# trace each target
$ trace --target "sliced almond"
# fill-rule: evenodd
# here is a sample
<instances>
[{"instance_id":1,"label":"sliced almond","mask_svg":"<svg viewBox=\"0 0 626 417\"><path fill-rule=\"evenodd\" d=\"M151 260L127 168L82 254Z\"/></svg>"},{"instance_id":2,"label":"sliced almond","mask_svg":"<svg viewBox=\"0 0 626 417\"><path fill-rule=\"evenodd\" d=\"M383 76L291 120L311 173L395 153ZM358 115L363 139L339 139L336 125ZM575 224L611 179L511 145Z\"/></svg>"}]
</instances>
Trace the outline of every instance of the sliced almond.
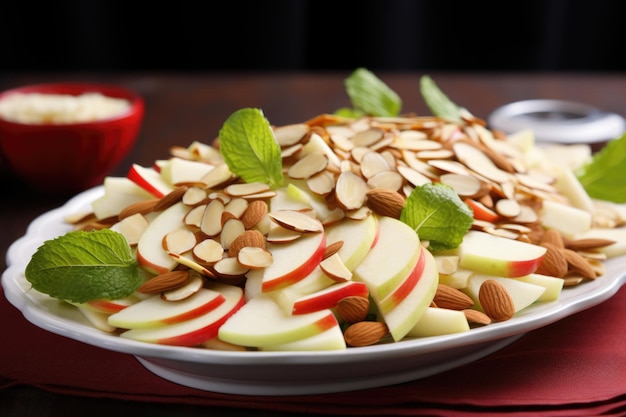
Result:
<instances>
[{"instance_id":1,"label":"sliced almond","mask_svg":"<svg viewBox=\"0 0 626 417\"><path fill-rule=\"evenodd\" d=\"M185 205L189 206L194 207L199 205L208 203L208 196L206 190L202 188L197 186L193 186L188 188L183 195L181 200Z\"/></svg>"},{"instance_id":2,"label":"sliced almond","mask_svg":"<svg viewBox=\"0 0 626 417\"><path fill-rule=\"evenodd\" d=\"M486 193L486 188L480 180L474 176L465 174L447 173L440 176L440 182L451 187L462 197L477 198Z\"/></svg>"},{"instance_id":3,"label":"sliced almond","mask_svg":"<svg viewBox=\"0 0 626 417\"><path fill-rule=\"evenodd\" d=\"M201 205L193 208L186 214L183 220L184 224L191 227L196 227L199 229L202 223L203 215L207 205Z\"/></svg>"},{"instance_id":4,"label":"sliced almond","mask_svg":"<svg viewBox=\"0 0 626 417\"><path fill-rule=\"evenodd\" d=\"M216 263L213 268L218 277L226 278L227 279L232 278L243 277L251 269L242 265L238 262L237 258L229 257L231 258L224 258Z\"/></svg>"},{"instance_id":5,"label":"sliced almond","mask_svg":"<svg viewBox=\"0 0 626 417\"><path fill-rule=\"evenodd\" d=\"M327 257L321 261L319 265L321 269L328 277L337 282L343 282L348 281L352 279L352 273L345 265L338 253L332 255Z\"/></svg>"},{"instance_id":6,"label":"sliced almond","mask_svg":"<svg viewBox=\"0 0 626 417\"><path fill-rule=\"evenodd\" d=\"M287 229L288 229L303 233L311 232L316 233L324 231L324 227L320 221L301 211L285 209L286 210L279 210L269 213L269 217L277 224Z\"/></svg>"},{"instance_id":7,"label":"sliced almond","mask_svg":"<svg viewBox=\"0 0 626 417\"><path fill-rule=\"evenodd\" d=\"M347 210L354 210L362 207L366 200L366 194L369 189L369 187L363 178L350 171L346 171L341 173L338 177L335 189L335 196L338 203L341 207Z\"/></svg>"},{"instance_id":8,"label":"sliced almond","mask_svg":"<svg viewBox=\"0 0 626 417\"><path fill-rule=\"evenodd\" d=\"M240 264L246 268L251 269L257 269L269 267L273 262L273 257L271 252L266 249L258 247L253 247L247 246L240 249L237 254L237 260Z\"/></svg>"},{"instance_id":9,"label":"sliced almond","mask_svg":"<svg viewBox=\"0 0 626 417\"><path fill-rule=\"evenodd\" d=\"M286 243L291 242L301 237L302 233L293 230L287 229L281 226L276 225L276 226L271 228L267 234L266 241L272 243Z\"/></svg>"},{"instance_id":10,"label":"sliced almond","mask_svg":"<svg viewBox=\"0 0 626 417\"><path fill-rule=\"evenodd\" d=\"M497 213L504 217L513 218L521 214L521 207L517 201L509 198L504 198L506 199L501 199L496 202L495 207Z\"/></svg>"},{"instance_id":11,"label":"sliced almond","mask_svg":"<svg viewBox=\"0 0 626 417\"><path fill-rule=\"evenodd\" d=\"M224 205L221 200L216 199L208 203L204 209L200 225L200 229L205 235L210 236L216 236L220 233L222 229L222 225L221 218L224 211Z\"/></svg>"},{"instance_id":12,"label":"sliced almond","mask_svg":"<svg viewBox=\"0 0 626 417\"><path fill-rule=\"evenodd\" d=\"M229 250L230 246L234 240L246 230L243 221L236 218L231 218L225 222L220 233L220 241L221 245L225 250Z\"/></svg>"},{"instance_id":13,"label":"sliced almond","mask_svg":"<svg viewBox=\"0 0 626 417\"><path fill-rule=\"evenodd\" d=\"M218 242L214 240L209 238L202 241L195 245L192 251L193 257L199 262L204 265L212 265L223 258L224 252L224 247Z\"/></svg>"},{"instance_id":14,"label":"sliced almond","mask_svg":"<svg viewBox=\"0 0 626 417\"><path fill-rule=\"evenodd\" d=\"M163 247L166 251L179 254L185 253L193 249L197 242L196 235L190 230L183 227L174 230L166 234L163 239Z\"/></svg>"},{"instance_id":15,"label":"sliced almond","mask_svg":"<svg viewBox=\"0 0 626 417\"><path fill-rule=\"evenodd\" d=\"M290 146L295 144L301 141L309 131L309 126L305 124L291 124L278 127L274 129L274 135L278 143L281 147Z\"/></svg>"},{"instance_id":16,"label":"sliced almond","mask_svg":"<svg viewBox=\"0 0 626 417\"><path fill-rule=\"evenodd\" d=\"M369 152L364 154L361 160L360 165L360 170L362 175L367 179L381 172L389 171L391 168L384 156L377 152Z\"/></svg>"},{"instance_id":17,"label":"sliced almond","mask_svg":"<svg viewBox=\"0 0 626 417\"><path fill-rule=\"evenodd\" d=\"M243 197L253 195L270 191L270 186L267 184L259 182L253 182L249 183L232 184L224 188L224 192L229 195L235 197Z\"/></svg>"},{"instance_id":18,"label":"sliced almond","mask_svg":"<svg viewBox=\"0 0 626 417\"><path fill-rule=\"evenodd\" d=\"M394 191L398 191L402 187L404 183L404 179L401 174L395 171L384 171L373 175L372 177L368 178L367 183L370 188L379 188L386 189Z\"/></svg>"},{"instance_id":19,"label":"sliced almond","mask_svg":"<svg viewBox=\"0 0 626 417\"><path fill-rule=\"evenodd\" d=\"M287 172L288 176L294 179L307 179L314 175L323 171L328 166L329 160L327 156L322 153L314 152L305 156L290 167Z\"/></svg>"}]
</instances>

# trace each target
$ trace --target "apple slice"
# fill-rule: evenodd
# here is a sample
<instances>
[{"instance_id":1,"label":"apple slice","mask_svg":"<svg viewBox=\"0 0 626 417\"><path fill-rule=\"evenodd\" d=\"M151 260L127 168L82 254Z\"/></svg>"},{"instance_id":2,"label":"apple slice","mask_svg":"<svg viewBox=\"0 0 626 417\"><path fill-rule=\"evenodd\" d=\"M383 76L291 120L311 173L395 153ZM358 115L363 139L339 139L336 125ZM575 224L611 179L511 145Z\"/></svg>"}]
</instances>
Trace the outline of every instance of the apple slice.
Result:
<instances>
[{"instance_id":1,"label":"apple slice","mask_svg":"<svg viewBox=\"0 0 626 417\"><path fill-rule=\"evenodd\" d=\"M287 343L260 347L260 350L265 351L317 351L340 350L345 350L347 346L346 345L341 328L338 324L325 331L316 335L306 338Z\"/></svg>"},{"instance_id":2,"label":"apple slice","mask_svg":"<svg viewBox=\"0 0 626 417\"><path fill-rule=\"evenodd\" d=\"M362 220L357 220L345 219L326 228L327 241L327 245L340 241L344 242L337 253L348 270L353 271L365 258L374 245L379 234L378 217L371 215Z\"/></svg>"},{"instance_id":3,"label":"apple slice","mask_svg":"<svg viewBox=\"0 0 626 417\"><path fill-rule=\"evenodd\" d=\"M160 274L171 270L179 263L173 257L169 256L162 243L165 236L169 233L184 226L183 220L190 209L180 202L171 206L162 212L151 221L139 239L137 246L137 259L139 264L147 270L155 274Z\"/></svg>"},{"instance_id":4,"label":"apple slice","mask_svg":"<svg viewBox=\"0 0 626 417\"><path fill-rule=\"evenodd\" d=\"M177 301L168 301L163 299L160 294L156 294L122 310L112 315L108 318L108 323L115 327L129 329L136 329L160 327L165 325L183 322L205 314L213 310L225 302L225 297L219 292L203 288L190 297Z\"/></svg>"},{"instance_id":5,"label":"apple slice","mask_svg":"<svg viewBox=\"0 0 626 417\"><path fill-rule=\"evenodd\" d=\"M590 212L578 208L553 201L544 200L540 214L541 221L544 227L555 229L562 233L564 236L571 237L587 232L591 229L593 220Z\"/></svg>"},{"instance_id":6,"label":"apple slice","mask_svg":"<svg viewBox=\"0 0 626 417\"><path fill-rule=\"evenodd\" d=\"M108 314L113 314L118 312L136 303L138 299L132 296L121 299L114 300L102 299L96 300L92 300L85 302L82 306L87 309Z\"/></svg>"},{"instance_id":7,"label":"apple slice","mask_svg":"<svg viewBox=\"0 0 626 417\"><path fill-rule=\"evenodd\" d=\"M377 242L364 259L354 270L354 280L364 281L368 286L371 295L377 299L382 299L389 295L408 275L415 265L421 252L420 240L414 230L399 220L388 217L378 217L379 233Z\"/></svg>"},{"instance_id":8,"label":"apple slice","mask_svg":"<svg viewBox=\"0 0 626 417\"><path fill-rule=\"evenodd\" d=\"M104 194L100 197L92 202L92 208L97 219L102 219L118 215L123 209L132 204L142 201L154 198L154 195L150 193L126 177L106 177L103 182Z\"/></svg>"},{"instance_id":9,"label":"apple slice","mask_svg":"<svg viewBox=\"0 0 626 417\"><path fill-rule=\"evenodd\" d=\"M172 186L175 186L183 184L190 184L201 183L202 178L210 172L214 167L213 165L198 161L184 159L177 157L172 157L160 169L161 176L164 181Z\"/></svg>"},{"instance_id":10,"label":"apple slice","mask_svg":"<svg viewBox=\"0 0 626 417\"><path fill-rule=\"evenodd\" d=\"M324 310L302 315L287 315L273 299L268 294L262 294L250 300L221 326L219 333L219 338L226 342L249 347L260 347L284 344L307 338L323 332L339 324L331 310Z\"/></svg>"},{"instance_id":11,"label":"apple slice","mask_svg":"<svg viewBox=\"0 0 626 417\"><path fill-rule=\"evenodd\" d=\"M324 289L334 285L336 282L324 274L319 265L315 269L304 278L290 285L268 293L281 307L286 314L292 314L295 301L300 298ZM254 278L258 274L250 273L246 285L247 293L251 294L255 292L255 287L259 287L261 280ZM256 288L256 294L260 291ZM252 277L252 283L250 281ZM257 283L255 285L255 279Z\"/></svg>"},{"instance_id":12,"label":"apple slice","mask_svg":"<svg viewBox=\"0 0 626 417\"><path fill-rule=\"evenodd\" d=\"M410 331L408 336L415 337L427 337L466 332L470 330L469 324L465 315L462 311L449 309L428 307L420 319Z\"/></svg>"},{"instance_id":13,"label":"apple slice","mask_svg":"<svg viewBox=\"0 0 626 417\"><path fill-rule=\"evenodd\" d=\"M462 290L472 298L475 302L476 307L481 308L478 295L481 286L484 281L492 279L501 283L507 290L512 298L516 313L521 310L527 307L538 300L546 290L545 287L529 283L516 278L501 277L477 273L471 276L468 281L468 286Z\"/></svg>"},{"instance_id":14,"label":"apple slice","mask_svg":"<svg viewBox=\"0 0 626 417\"><path fill-rule=\"evenodd\" d=\"M164 180L158 171L151 167L143 167L137 164L133 164L129 170L127 177L132 181L155 197L160 198L172 191L173 187Z\"/></svg>"},{"instance_id":15,"label":"apple slice","mask_svg":"<svg viewBox=\"0 0 626 417\"><path fill-rule=\"evenodd\" d=\"M84 305L77 305L78 310L82 313L85 318L96 328L102 331L109 333L113 333L116 329L116 328L108 324L107 320L110 314L92 310L94 309L89 308Z\"/></svg>"},{"instance_id":16,"label":"apple slice","mask_svg":"<svg viewBox=\"0 0 626 417\"><path fill-rule=\"evenodd\" d=\"M158 344L182 346L196 346L210 339L216 337L221 326L237 311L245 304L242 288L225 284L211 283L208 288L222 294L225 300L222 304L207 313L192 319L175 324L171 324L156 328L144 329L133 329L123 332L120 336L129 339Z\"/></svg>"},{"instance_id":17,"label":"apple slice","mask_svg":"<svg viewBox=\"0 0 626 417\"><path fill-rule=\"evenodd\" d=\"M375 300L381 313L385 314L389 312L404 300L413 290L424 272L426 262L426 258L423 253L427 250L421 247L421 253L416 263L413 268L404 279L401 284L382 300L378 300L374 297Z\"/></svg>"},{"instance_id":18,"label":"apple slice","mask_svg":"<svg viewBox=\"0 0 626 417\"><path fill-rule=\"evenodd\" d=\"M491 275L509 277L518 277L534 273L540 264L546 251L544 247L502 237L493 235L483 232L470 230L465 236L459 248L459 266L464 268Z\"/></svg>"},{"instance_id":19,"label":"apple slice","mask_svg":"<svg viewBox=\"0 0 626 417\"><path fill-rule=\"evenodd\" d=\"M368 292L366 284L362 282L352 281L345 281L347 282L338 283L321 290L299 298L294 301L293 306L292 314L296 315L301 314L305 314L326 309L333 309L342 298L350 296L355 296L368 297Z\"/></svg>"},{"instance_id":20,"label":"apple slice","mask_svg":"<svg viewBox=\"0 0 626 417\"><path fill-rule=\"evenodd\" d=\"M520 281L541 286L546 289L536 301L554 301L558 299L564 286L564 280L560 278L533 273L529 275L517 278L516 279Z\"/></svg>"},{"instance_id":21,"label":"apple slice","mask_svg":"<svg viewBox=\"0 0 626 417\"><path fill-rule=\"evenodd\" d=\"M293 242L285 244L276 244L268 243L267 248L272 254L274 259L271 265L263 270L262 291L265 292L273 291L294 283L302 279L312 272L319 264L323 257L326 241L324 232L306 233Z\"/></svg>"},{"instance_id":22,"label":"apple slice","mask_svg":"<svg viewBox=\"0 0 626 417\"><path fill-rule=\"evenodd\" d=\"M438 274L435 261L433 256L427 249L422 249L422 256L425 262L423 271L417 283L406 297L398 304L393 307L390 311L386 312L379 311L388 327L391 335L394 341L402 340L415 326L431 303L436 293L438 282Z\"/></svg>"}]
</instances>

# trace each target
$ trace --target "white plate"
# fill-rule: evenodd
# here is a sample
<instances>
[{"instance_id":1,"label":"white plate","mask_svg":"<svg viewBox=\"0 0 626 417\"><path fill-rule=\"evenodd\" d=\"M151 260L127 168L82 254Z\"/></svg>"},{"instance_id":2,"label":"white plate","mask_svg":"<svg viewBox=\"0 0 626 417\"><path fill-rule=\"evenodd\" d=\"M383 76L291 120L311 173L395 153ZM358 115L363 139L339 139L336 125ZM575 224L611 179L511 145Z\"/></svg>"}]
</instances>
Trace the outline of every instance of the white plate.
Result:
<instances>
[{"instance_id":1,"label":"white plate","mask_svg":"<svg viewBox=\"0 0 626 417\"><path fill-rule=\"evenodd\" d=\"M411 340L395 343L330 352L233 352L181 347L171 347L128 340L97 330L87 323L78 310L71 306L30 289L23 272L33 253L46 240L54 238L70 230L63 220L66 215L89 210L91 202L103 193L103 189L98 187L79 194L61 207L43 214L32 222L25 235L12 244L7 255L8 268L1 278L7 299L32 323L48 331L102 348L135 355L148 370L167 380L203 390L242 395L300 395L338 392L376 387L411 381L442 372L476 360L500 349L528 332L598 304L613 296L626 281L626 256L606 261L607 274L599 279L571 288L566 288L558 301L535 304L513 319L460 334Z\"/></svg>"}]
</instances>

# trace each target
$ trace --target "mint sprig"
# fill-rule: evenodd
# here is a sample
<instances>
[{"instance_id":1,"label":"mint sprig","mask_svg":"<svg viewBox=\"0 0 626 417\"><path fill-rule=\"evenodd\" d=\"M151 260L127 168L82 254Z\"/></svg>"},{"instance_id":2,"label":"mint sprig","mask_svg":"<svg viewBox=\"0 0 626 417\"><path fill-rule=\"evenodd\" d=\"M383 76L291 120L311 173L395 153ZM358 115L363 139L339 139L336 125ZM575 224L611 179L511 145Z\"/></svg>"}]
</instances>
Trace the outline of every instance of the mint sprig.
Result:
<instances>
[{"instance_id":1,"label":"mint sprig","mask_svg":"<svg viewBox=\"0 0 626 417\"><path fill-rule=\"evenodd\" d=\"M25 276L35 289L52 297L76 303L83 303L91 300L124 298L134 292L143 282L142 274L126 240L121 234L107 229L92 232L80 231L70 232L54 239L46 241L35 252L25 270Z\"/></svg>"},{"instance_id":2,"label":"mint sprig","mask_svg":"<svg viewBox=\"0 0 626 417\"><path fill-rule=\"evenodd\" d=\"M420 92L425 102L433 114L433 115L453 121L458 122L462 122L461 113L461 108L451 101L447 96L428 75L423 75L420 80Z\"/></svg>"},{"instance_id":3,"label":"mint sprig","mask_svg":"<svg viewBox=\"0 0 626 417\"><path fill-rule=\"evenodd\" d=\"M422 241L429 241L429 249L436 250L454 249L460 245L465 235L473 223L473 214L471 210L451 187L437 183L423 185L414 189L407 199L399 219L414 229Z\"/></svg>"},{"instance_id":4,"label":"mint sprig","mask_svg":"<svg viewBox=\"0 0 626 417\"><path fill-rule=\"evenodd\" d=\"M620 138L610 141L598 152L594 154L590 162L579 169L576 173L579 180L589 195L593 198L620 203L626 203L626 171L624 168L626 165L626 134Z\"/></svg>"},{"instance_id":5,"label":"mint sprig","mask_svg":"<svg viewBox=\"0 0 626 417\"><path fill-rule=\"evenodd\" d=\"M345 80L344 84L348 95L352 103L353 109L339 109L339 114L357 117L364 115L386 117L391 117L399 115L402 107L402 101L400 96L370 71L364 68L358 68Z\"/></svg>"},{"instance_id":6,"label":"mint sprig","mask_svg":"<svg viewBox=\"0 0 626 417\"><path fill-rule=\"evenodd\" d=\"M260 109L250 108L244 108L234 112L225 122L219 133L219 144L221 153L230 170L246 182L263 182L268 184L273 188L278 188L283 182L281 150L275 138L270 125Z\"/></svg>"}]
</instances>

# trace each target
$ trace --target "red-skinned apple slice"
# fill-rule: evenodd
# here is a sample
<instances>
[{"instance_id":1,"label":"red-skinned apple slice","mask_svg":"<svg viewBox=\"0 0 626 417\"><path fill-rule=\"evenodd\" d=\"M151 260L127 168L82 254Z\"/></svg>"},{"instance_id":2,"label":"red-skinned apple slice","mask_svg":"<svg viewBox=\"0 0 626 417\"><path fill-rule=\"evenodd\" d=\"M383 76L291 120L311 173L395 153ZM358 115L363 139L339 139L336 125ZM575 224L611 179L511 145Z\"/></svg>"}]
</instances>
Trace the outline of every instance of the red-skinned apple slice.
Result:
<instances>
[{"instance_id":1,"label":"red-skinned apple slice","mask_svg":"<svg viewBox=\"0 0 626 417\"><path fill-rule=\"evenodd\" d=\"M389 312L404 300L412 291L418 283L423 273L426 262L426 257L423 253L427 249L421 248L422 253L417 261L414 268L410 271L408 275L398 287L391 293L383 299L378 302L378 309L384 314Z\"/></svg>"},{"instance_id":2,"label":"red-skinned apple slice","mask_svg":"<svg viewBox=\"0 0 626 417\"><path fill-rule=\"evenodd\" d=\"M169 256L167 251L163 247L162 243L165 236L172 231L184 227L183 219L190 209L181 203L176 203L162 212L151 221L142 235L139 239L137 246L137 259L139 264L147 270L155 274L160 274L172 270L178 263L173 257Z\"/></svg>"},{"instance_id":3,"label":"red-skinned apple slice","mask_svg":"<svg viewBox=\"0 0 626 417\"><path fill-rule=\"evenodd\" d=\"M540 264L546 251L544 247L502 237L478 231L469 231L464 237L463 241L459 247L459 266L468 269L492 275L506 277L518 277L534 273Z\"/></svg>"},{"instance_id":4,"label":"red-skinned apple slice","mask_svg":"<svg viewBox=\"0 0 626 417\"><path fill-rule=\"evenodd\" d=\"M421 318L409 333L408 335L412 337L426 337L460 333L470 331L469 324L465 315L462 311L439 308L428 307Z\"/></svg>"},{"instance_id":5,"label":"red-skinned apple slice","mask_svg":"<svg viewBox=\"0 0 626 417\"><path fill-rule=\"evenodd\" d=\"M106 177L103 183L104 191L104 195L93 201L92 206L95 215L98 219L102 219L118 215L126 207L134 203L154 198L154 195L150 193L126 177Z\"/></svg>"},{"instance_id":6,"label":"red-skinned apple slice","mask_svg":"<svg viewBox=\"0 0 626 417\"><path fill-rule=\"evenodd\" d=\"M221 305L207 313L195 318L178 323L151 329L132 329L122 333L120 336L125 338L152 343L168 345L185 346L196 346L210 339L216 337L221 326L237 311L245 304L242 288L230 285L213 283L209 285L209 289L219 292L224 296L225 300Z\"/></svg>"},{"instance_id":7,"label":"red-skinned apple slice","mask_svg":"<svg viewBox=\"0 0 626 417\"><path fill-rule=\"evenodd\" d=\"M135 297L130 296L122 299L115 300L101 299L88 301L83 305L85 308L100 312L109 314L113 314L118 312L134 304L138 301Z\"/></svg>"},{"instance_id":8,"label":"red-skinned apple slice","mask_svg":"<svg viewBox=\"0 0 626 417\"><path fill-rule=\"evenodd\" d=\"M378 217L371 215L362 220L357 220L345 219L331 226L326 229L327 241L328 245L338 241L344 242L338 252L339 256L348 270L353 271L365 258L375 243L379 230Z\"/></svg>"},{"instance_id":9,"label":"red-skinned apple slice","mask_svg":"<svg viewBox=\"0 0 626 417\"><path fill-rule=\"evenodd\" d=\"M388 327L394 341L402 340L414 327L419 321L431 303L437 290L438 280L439 276L434 258L428 250L423 250L422 256L426 259L423 271L417 283L410 293L396 306L386 313L380 312L384 320Z\"/></svg>"},{"instance_id":10,"label":"red-skinned apple slice","mask_svg":"<svg viewBox=\"0 0 626 417\"><path fill-rule=\"evenodd\" d=\"M324 289L336 283L336 282L324 274L319 265L304 278L293 284L275 291L267 293L278 303L286 314L292 314L295 300L302 297ZM251 295L260 293L261 277L257 278L255 273L249 273L246 285L246 293Z\"/></svg>"},{"instance_id":11,"label":"red-skinned apple slice","mask_svg":"<svg viewBox=\"0 0 626 417\"><path fill-rule=\"evenodd\" d=\"M130 169L127 175L128 178L142 188L154 196L160 198L172 191L173 187L164 180L159 172L151 167L143 167L137 164L133 164Z\"/></svg>"},{"instance_id":12,"label":"red-skinned apple slice","mask_svg":"<svg viewBox=\"0 0 626 417\"><path fill-rule=\"evenodd\" d=\"M311 313L311 312L334 308L343 297L354 296L368 297L368 292L367 287L364 282L350 281L338 283L319 291L302 297L295 300L292 313L294 315Z\"/></svg>"},{"instance_id":13,"label":"red-skinned apple slice","mask_svg":"<svg viewBox=\"0 0 626 417\"><path fill-rule=\"evenodd\" d=\"M464 201L472 210L474 219L479 220L490 222L497 221L500 217L497 213L483 204L473 199L468 198Z\"/></svg>"},{"instance_id":14,"label":"red-skinned apple slice","mask_svg":"<svg viewBox=\"0 0 626 417\"><path fill-rule=\"evenodd\" d=\"M292 342L281 344L261 347L260 350L267 351L316 351L339 350L346 350L346 345L341 326L337 325L319 334Z\"/></svg>"},{"instance_id":15,"label":"red-skinned apple slice","mask_svg":"<svg viewBox=\"0 0 626 417\"><path fill-rule=\"evenodd\" d=\"M273 291L294 283L304 278L314 270L319 264L323 257L326 241L324 232L305 234L295 241L287 244L274 244L268 243L267 248L272 254L274 259L273 263L268 267L263 270L262 289L263 292Z\"/></svg>"},{"instance_id":16,"label":"red-skinned apple slice","mask_svg":"<svg viewBox=\"0 0 626 417\"><path fill-rule=\"evenodd\" d=\"M403 281L414 267L421 252L421 246L419 238L413 229L404 223L396 219L388 217L379 217L378 221L379 227L379 234L377 242L364 259L354 270L354 280L362 281L367 284L372 297L381 300L394 291Z\"/></svg>"},{"instance_id":17,"label":"red-skinned apple slice","mask_svg":"<svg viewBox=\"0 0 626 417\"><path fill-rule=\"evenodd\" d=\"M331 310L324 310L302 315L287 315L271 297L264 293L250 300L223 324L219 331L219 338L224 341L242 346L255 347L271 346L292 342L310 337L323 332L339 324Z\"/></svg>"},{"instance_id":18,"label":"red-skinned apple slice","mask_svg":"<svg viewBox=\"0 0 626 417\"><path fill-rule=\"evenodd\" d=\"M221 293L207 289L202 288L190 297L177 301L169 301L162 299L159 294L154 295L111 315L108 320L109 324L118 328L133 329L149 328L160 327L165 325L178 323L192 319L205 314L213 310L225 302L225 298Z\"/></svg>"}]
</instances>

